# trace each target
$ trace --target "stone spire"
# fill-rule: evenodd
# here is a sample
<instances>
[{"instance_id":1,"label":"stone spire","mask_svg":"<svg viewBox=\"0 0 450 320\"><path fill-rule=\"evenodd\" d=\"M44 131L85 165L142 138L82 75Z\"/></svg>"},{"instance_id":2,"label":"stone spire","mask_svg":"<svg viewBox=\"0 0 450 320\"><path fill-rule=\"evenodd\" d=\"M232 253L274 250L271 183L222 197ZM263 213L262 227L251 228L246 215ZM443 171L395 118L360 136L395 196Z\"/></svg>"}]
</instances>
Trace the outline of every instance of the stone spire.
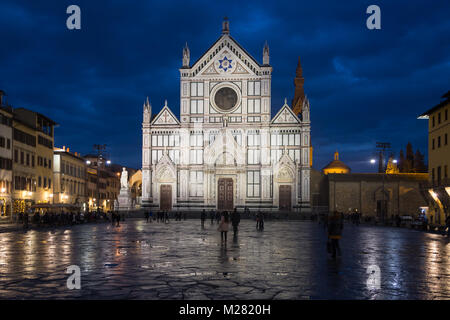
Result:
<instances>
[{"instance_id":1,"label":"stone spire","mask_svg":"<svg viewBox=\"0 0 450 320\"><path fill-rule=\"evenodd\" d=\"M183 67L189 67L190 59L190 50L189 50L187 42L186 41L185 47L183 49Z\"/></svg>"},{"instance_id":2,"label":"stone spire","mask_svg":"<svg viewBox=\"0 0 450 320\"><path fill-rule=\"evenodd\" d=\"M144 123L149 123L151 119L151 109L152 109L151 105L149 101L149 100L148 96L145 102L144 101L143 110L143 119Z\"/></svg>"},{"instance_id":3,"label":"stone spire","mask_svg":"<svg viewBox=\"0 0 450 320\"><path fill-rule=\"evenodd\" d=\"M266 40L263 50L263 65L269 65L270 58L269 51L269 47L267 42Z\"/></svg>"},{"instance_id":4,"label":"stone spire","mask_svg":"<svg viewBox=\"0 0 450 320\"><path fill-rule=\"evenodd\" d=\"M229 22L227 17L225 17L222 24L222 34L229 34L230 32L229 26Z\"/></svg>"},{"instance_id":5,"label":"stone spire","mask_svg":"<svg viewBox=\"0 0 450 320\"><path fill-rule=\"evenodd\" d=\"M298 59L298 63L296 71L296 76L294 80L295 90L294 99L292 100L292 104L293 112L297 115L301 113L302 112L302 108L305 97L303 85L304 85L303 71L301 66L300 57Z\"/></svg>"}]
</instances>

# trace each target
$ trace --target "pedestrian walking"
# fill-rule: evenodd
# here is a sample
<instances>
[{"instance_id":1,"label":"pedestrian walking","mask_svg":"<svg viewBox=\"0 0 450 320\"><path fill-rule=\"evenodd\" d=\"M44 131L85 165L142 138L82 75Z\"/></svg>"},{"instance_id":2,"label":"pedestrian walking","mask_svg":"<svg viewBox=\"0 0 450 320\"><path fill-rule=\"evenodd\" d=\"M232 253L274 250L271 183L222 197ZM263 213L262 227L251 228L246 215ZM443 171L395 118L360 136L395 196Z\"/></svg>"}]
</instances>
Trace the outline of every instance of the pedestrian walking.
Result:
<instances>
[{"instance_id":1,"label":"pedestrian walking","mask_svg":"<svg viewBox=\"0 0 450 320\"><path fill-rule=\"evenodd\" d=\"M264 228L264 218L262 212L259 210L256 215L256 223L257 221L256 228L258 230L263 230Z\"/></svg>"},{"instance_id":2,"label":"pedestrian walking","mask_svg":"<svg viewBox=\"0 0 450 320\"><path fill-rule=\"evenodd\" d=\"M144 214L147 224L149 221L149 212L147 211L146 210Z\"/></svg>"},{"instance_id":3,"label":"pedestrian walking","mask_svg":"<svg viewBox=\"0 0 450 320\"><path fill-rule=\"evenodd\" d=\"M211 226L214 222L214 217L215 215L213 209L212 211L211 209L210 214Z\"/></svg>"},{"instance_id":4,"label":"pedestrian walking","mask_svg":"<svg viewBox=\"0 0 450 320\"><path fill-rule=\"evenodd\" d=\"M342 237L343 223L342 215L340 215L336 210L330 218L329 216L328 225L328 238L330 242L331 246L331 251L333 260L334 259L336 259L336 252L340 257L341 253L341 250L339 245L339 241Z\"/></svg>"},{"instance_id":5,"label":"pedestrian walking","mask_svg":"<svg viewBox=\"0 0 450 320\"><path fill-rule=\"evenodd\" d=\"M28 212L25 212L23 216L23 227L24 229L28 229L28 219L29 217Z\"/></svg>"},{"instance_id":6,"label":"pedestrian walking","mask_svg":"<svg viewBox=\"0 0 450 320\"><path fill-rule=\"evenodd\" d=\"M238 226L240 222L240 213L236 211L238 210L235 208L231 216L231 221L233 228L233 235L235 239L237 237L238 227Z\"/></svg>"},{"instance_id":7,"label":"pedestrian walking","mask_svg":"<svg viewBox=\"0 0 450 320\"><path fill-rule=\"evenodd\" d=\"M116 223L117 221L116 227L120 227L120 220L121 218L119 213L115 213L116 217Z\"/></svg>"},{"instance_id":8,"label":"pedestrian walking","mask_svg":"<svg viewBox=\"0 0 450 320\"><path fill-rule=\"evenodd\" d=\"M227 211L224 211L221 217L218 229L221 233L221 241L226 244L227 238L227 234L229 227L229 215Z\"/></svg>"},{"instance_id":9,"label":"pedestrian walking","mask_svg":"<svg viewBox=\"0 0 450 320\"><path fill-rule=\"evenodd\" d=\"M153 213L150 209L149 211L149 219L152 224L153 221Z\"/></svg>"},{"instance_id":10,"label":"pedestrian walking","mask_svg":"<svg viewBox=\"0 0 450 320\"><path fill-rule=\"evenodd\" d=\"M169 215L168 211L164 211L164 221L165 223L169 223Z\"/></svg>"},{"instance_id":11,"label":"pedestrian walking","mask_svg":"<svg viewBox=\"0 0 450 320\"><path fill-rule=\"evenodd\" d=\"M201 224L202 228L204 228L204 224L206 219L206 213L205 209L203 209L201 215Z\"/></svg>"}]
</instances>

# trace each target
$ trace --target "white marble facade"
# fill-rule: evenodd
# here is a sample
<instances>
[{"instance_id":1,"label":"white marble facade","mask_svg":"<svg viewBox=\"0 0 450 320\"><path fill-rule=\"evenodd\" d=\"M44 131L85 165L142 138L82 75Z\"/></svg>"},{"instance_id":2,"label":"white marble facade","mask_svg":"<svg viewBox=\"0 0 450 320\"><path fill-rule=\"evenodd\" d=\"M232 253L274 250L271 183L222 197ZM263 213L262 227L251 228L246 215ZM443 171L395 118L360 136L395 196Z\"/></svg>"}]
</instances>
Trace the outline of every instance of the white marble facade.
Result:
<instances>
[{"instance_id":1,"label":"white marble facade","mask_svg":"<svg viewBox=\"0 0 450 320\"><path fill-rule=\"evenodd\" d=\"M259 63L252 57L230 36L228 22L224 21L220 38L194 63L190 66L190 54L187 44L183 51L183 65L180 69L180 120L173 114L167 102L156 116L152 117L152 108L148 100L144 103L143 124L142 177L142 206L157 208L168 205L174 210L221 209L219 205L219 180L225 178L232 179L233 207L267 210L308 210L310 203L310 133L309 101L305 99L301 117L297 117L285 102L275 116L271 118L271 76L272 68L269 63L269 46L265 45L263 51L263 64ZM162 187L169 192L161 196ZM281 188L284 190L280 201Z\"/></svg>"}]
</instances>

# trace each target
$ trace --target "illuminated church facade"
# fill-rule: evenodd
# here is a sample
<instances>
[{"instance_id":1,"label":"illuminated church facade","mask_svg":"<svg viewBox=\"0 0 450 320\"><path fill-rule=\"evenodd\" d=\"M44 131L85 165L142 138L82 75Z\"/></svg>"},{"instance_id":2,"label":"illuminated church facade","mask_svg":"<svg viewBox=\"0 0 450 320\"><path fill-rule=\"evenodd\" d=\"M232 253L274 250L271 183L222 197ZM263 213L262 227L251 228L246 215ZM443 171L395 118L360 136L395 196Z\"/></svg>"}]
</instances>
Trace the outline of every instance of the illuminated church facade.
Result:
<instances>
[{"instance_id":1,"label":"illuminated church facade","mask_svg":"<svg viewBox=\"0 0 450 320\"><path fill-rule=\"evenodd\" d=\"M231 37L229 31L229 23L226 19L223 23L221 37L195 62L190 64L190 51L187 45L183 48L182 66L180 70L180 119L175 116L167 102L156 116L152 116L152 108L148 100L144 104L142 130L142 207L166 210L227 210L247 208L268 211L308 211L310 207L310 174L311 170L310 137L310 112L309 101L303 96L295 98L296 112L286 102L272 118L271 91L271 78L272 68L269 63L269 46L265 43L261 64L256 60ZM300 81L298 71L296 81Z\"/></svg>"}]
</instances>

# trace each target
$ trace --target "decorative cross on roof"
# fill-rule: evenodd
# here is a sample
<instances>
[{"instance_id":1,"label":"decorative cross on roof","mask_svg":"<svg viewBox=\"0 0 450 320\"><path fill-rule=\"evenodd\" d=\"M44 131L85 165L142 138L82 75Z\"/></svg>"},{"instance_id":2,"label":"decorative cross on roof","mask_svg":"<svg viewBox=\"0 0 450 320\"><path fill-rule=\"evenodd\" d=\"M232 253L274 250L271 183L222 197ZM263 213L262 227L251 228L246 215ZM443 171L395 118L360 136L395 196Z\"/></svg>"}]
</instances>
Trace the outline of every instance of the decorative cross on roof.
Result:
<instances>
[{"instance_id":1,"label":"decorative cross on roof","mask_svg":"<svg viewBox=\"0 0 450 320\"><path fill-rule=\"evenodd\" d=\"M163 115L164 121L166 124L168 122L167 119L169 116L168 112L166 110Z\"/></svg>"}]
</instances>

